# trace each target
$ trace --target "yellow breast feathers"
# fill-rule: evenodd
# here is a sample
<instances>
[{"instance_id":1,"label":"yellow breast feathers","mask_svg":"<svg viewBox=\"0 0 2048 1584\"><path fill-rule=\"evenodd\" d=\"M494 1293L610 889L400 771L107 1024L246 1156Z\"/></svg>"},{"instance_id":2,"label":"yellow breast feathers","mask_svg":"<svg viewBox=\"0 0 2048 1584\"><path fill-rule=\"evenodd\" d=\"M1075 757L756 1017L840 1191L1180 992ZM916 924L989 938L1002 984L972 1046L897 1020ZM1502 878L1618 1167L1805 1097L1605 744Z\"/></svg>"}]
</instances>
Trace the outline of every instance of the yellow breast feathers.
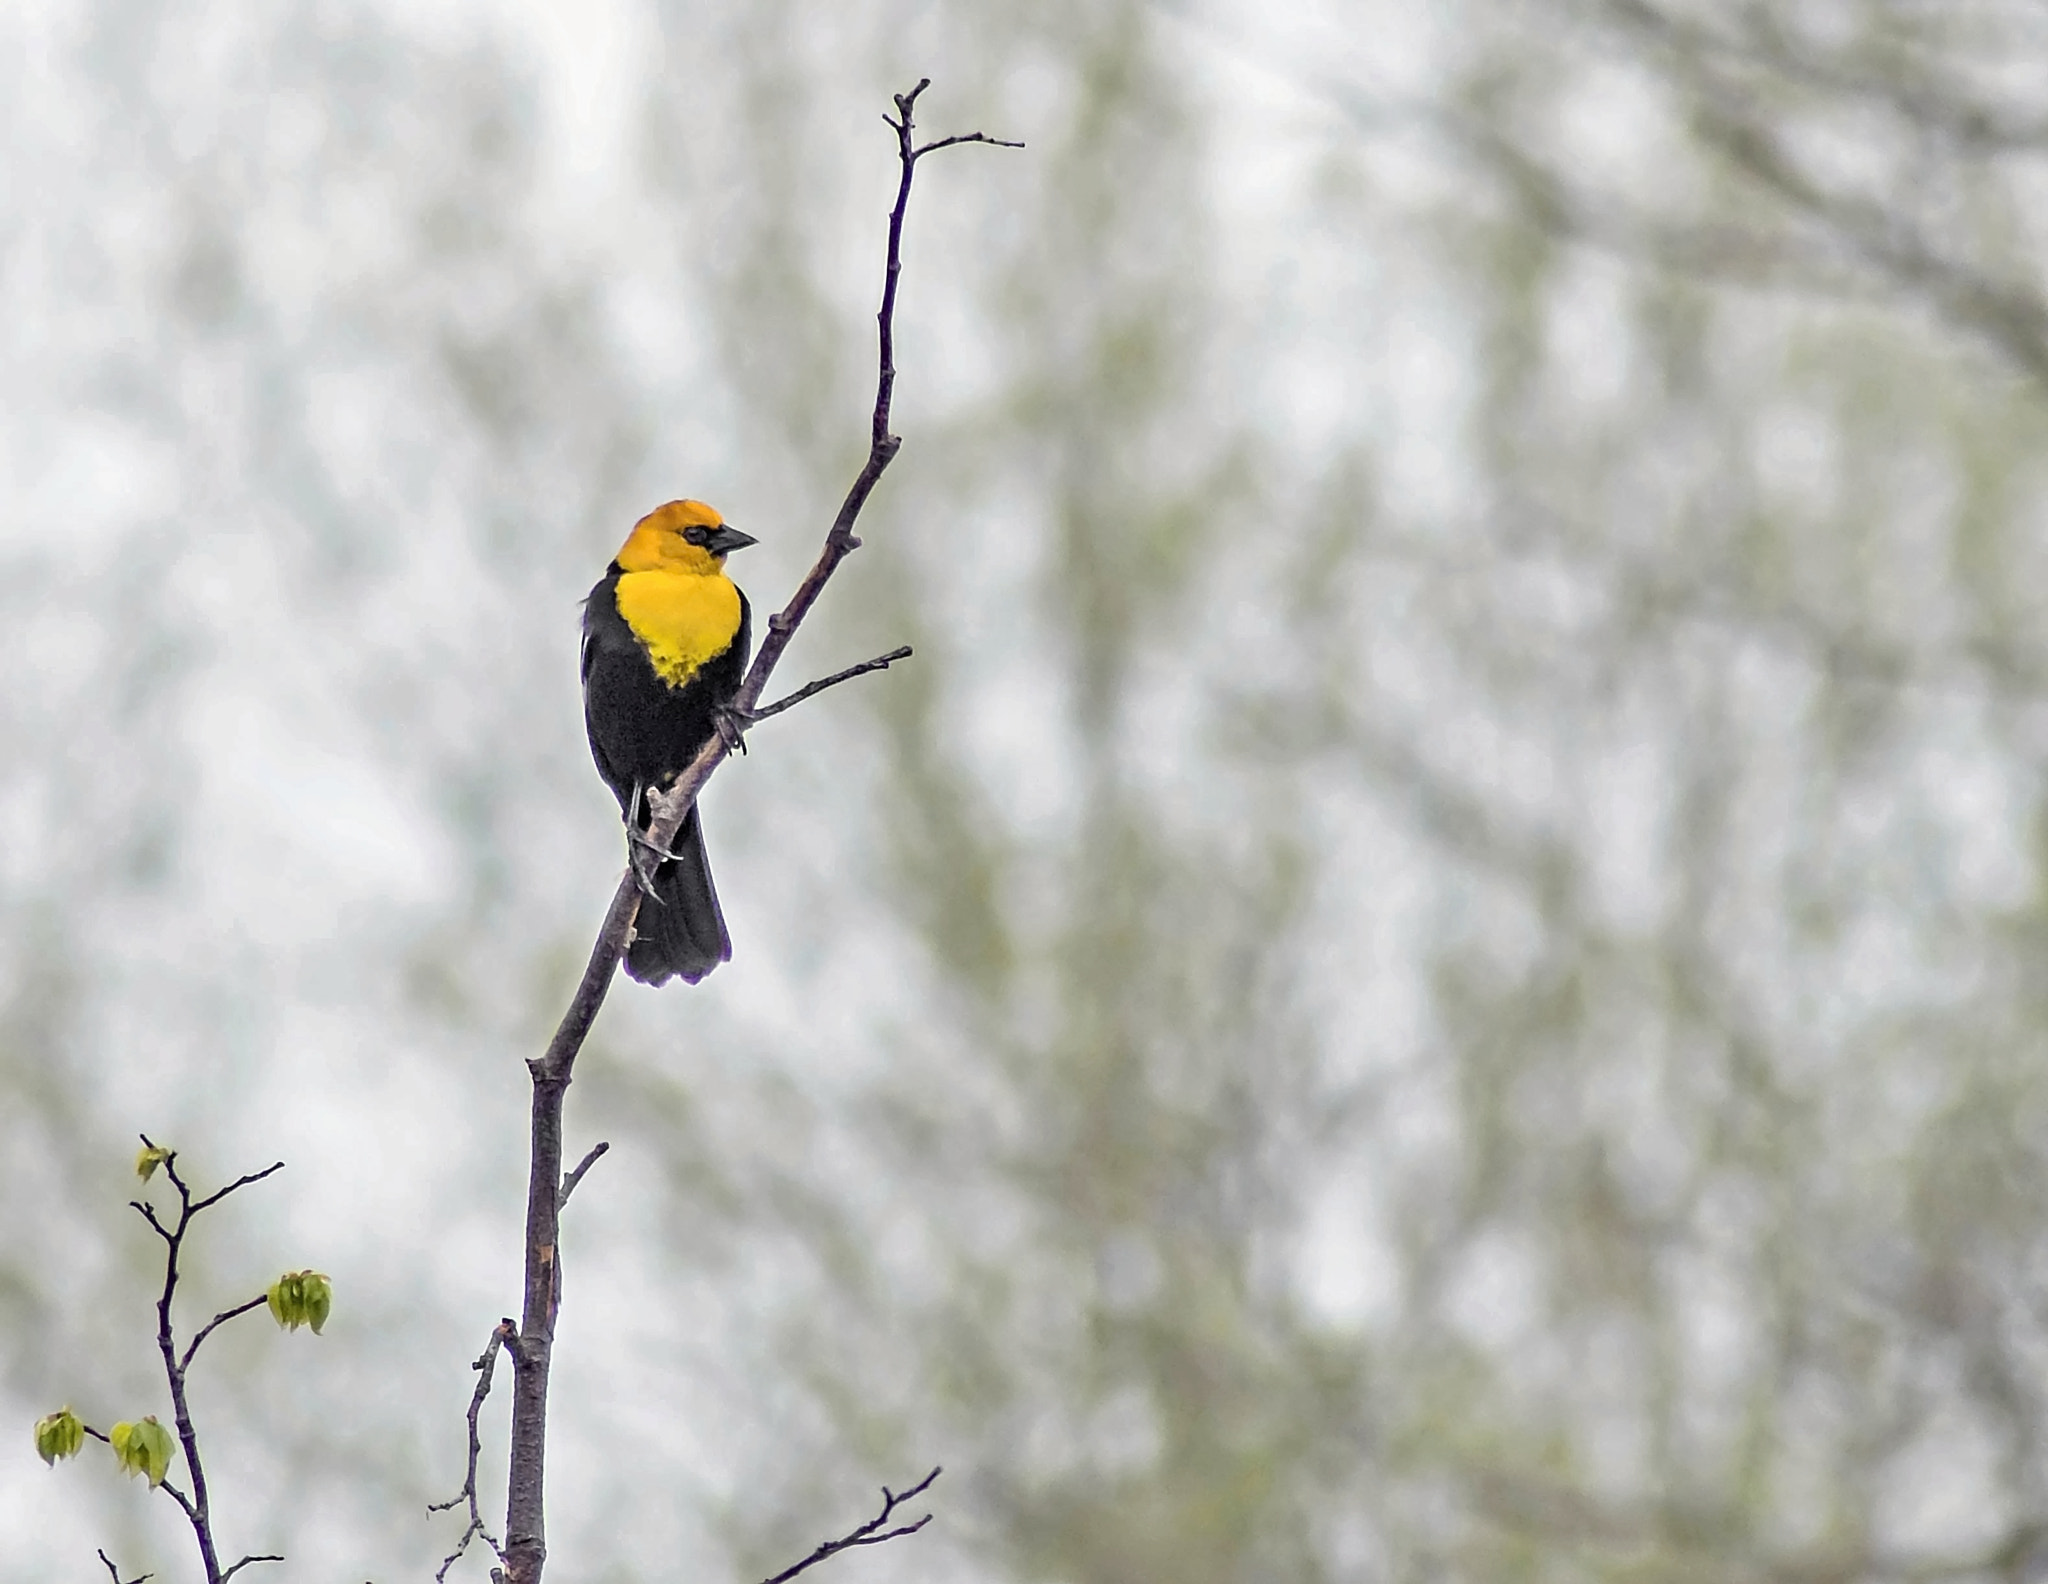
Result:
<instances>
[{"instance_id":1,"label":"yellow breast feathers","mask_svg":"<svg viewBox=\"0 0 2048 1584\"><path fill-rule=\"evenodd\" d=\"M619 613L643 645L657 674L671 687L680 687L704 664L728 650L741 626L741 603L738 588L716 569L703 573L680 570L628 571L617 578L616 601Z\"/></svg>"}]
</instances>

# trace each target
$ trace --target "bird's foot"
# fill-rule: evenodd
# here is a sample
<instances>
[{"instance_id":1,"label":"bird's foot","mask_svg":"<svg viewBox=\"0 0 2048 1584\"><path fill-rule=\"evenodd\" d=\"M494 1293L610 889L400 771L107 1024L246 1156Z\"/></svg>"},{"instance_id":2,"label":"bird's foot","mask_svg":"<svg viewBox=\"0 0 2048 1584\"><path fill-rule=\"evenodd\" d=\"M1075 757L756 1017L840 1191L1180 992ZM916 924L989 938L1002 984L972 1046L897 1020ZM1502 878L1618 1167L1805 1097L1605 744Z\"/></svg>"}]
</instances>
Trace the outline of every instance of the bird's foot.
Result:
<instances>
[{"instance_id":1,"label":"bird's foot","mask_svg":"<svg viewBox=\"0 0 2048 1584\"><path fill-rule=\"evenodd\" d=\"M720 705L713 711L713 718L715 727L728 752L743 755L747 752L744 737L745 730L761 718L756 713L730 705Z\"/></svg>"},{"instance_id":2,"label":"bird's foot","mask_svg":"<svg viewBox=\"0 0 2048 1584\"><path fill-rule=\"evenodd\" d=\"M678 860L680 855L671 852L649 839L647 835L636 828L628 830L629 863L643 896L658 903L662 900L655 889L655 870L661 862Z\"/></svg>"},{"instance_id":3,"label":"bird's foot","mask_svg":"<svg viewBox=\"0 0 2048 1584\"><path fill-rule=\"evenodd\" d=\"M653 842L639 827L639 814L644 802L646 789L644 783L636 781L625 819L630 867L640 890L645 898L659 902L654 882L655 867L662 861L673 861L679 856Z\"/></svg>"}]
</instances>

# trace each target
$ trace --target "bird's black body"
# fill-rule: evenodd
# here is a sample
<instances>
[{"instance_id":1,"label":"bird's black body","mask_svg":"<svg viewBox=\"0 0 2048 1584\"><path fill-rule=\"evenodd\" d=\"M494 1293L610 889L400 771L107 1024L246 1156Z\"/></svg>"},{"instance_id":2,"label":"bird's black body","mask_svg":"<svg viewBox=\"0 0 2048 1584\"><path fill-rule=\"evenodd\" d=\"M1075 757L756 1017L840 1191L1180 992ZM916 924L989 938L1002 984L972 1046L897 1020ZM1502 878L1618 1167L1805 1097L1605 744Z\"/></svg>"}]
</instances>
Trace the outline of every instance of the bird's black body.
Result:
<instances>
[{"instance_id":1,"label":"bird's black body","mask_svg":"<svg viewBox=\"0 0 2048 1584\"><path fill-rule=\"evenodd\" d=\"M750 612L743 594L739 596L740 622L731 643L675 686L660 677L646 648L618 609L617 586L623 569L615 560L585 602L581 663L587 732L596 767L626 813L632 805L636 784L648 789L665 788L692 760L717 729L716 710L731 699L743 677L750 644ZM676 975L694 984L732 952L706 858L698 808L690 809L666 858L654 869L652 895L644 897L624 965L630 977L655 986ZM643 797L637 822L644 831L651 815Z\"/></svg>"}]
</instances>

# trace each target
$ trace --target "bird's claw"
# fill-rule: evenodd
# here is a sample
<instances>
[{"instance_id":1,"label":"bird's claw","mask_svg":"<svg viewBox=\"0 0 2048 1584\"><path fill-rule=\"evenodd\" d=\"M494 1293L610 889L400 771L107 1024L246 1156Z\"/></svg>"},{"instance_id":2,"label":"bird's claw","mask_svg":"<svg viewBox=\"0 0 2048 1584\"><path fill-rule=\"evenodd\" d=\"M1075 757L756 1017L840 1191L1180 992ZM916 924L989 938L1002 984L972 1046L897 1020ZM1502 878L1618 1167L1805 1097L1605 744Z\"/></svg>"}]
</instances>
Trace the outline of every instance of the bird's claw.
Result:
<instances>
[{"instance_id":1,"label":"bird's claw","mask_svg":"<svg viewBox=\"0 0 2048 1584\"><path fill-rule=\"evenodd\" d=\"M727 751L743 755L747 752L744 737L745 729L759 719L753 712L730 705L721 705L713 711L714 725Z\"/></svg>"},{"instance_id":2,"label":"bird's claw","mask_svg":"<svg viewBox=\"0 0 2048 1584\"><path fill-rule=\"evenodd\" d=\"M643 897L659 903L654 881L654 867L659 861L674 861L678 857L652 841L640 828L639 816L647 790L644 783L636 780L625 818L625 828L628 840L629 866Z\"/></svg>"},{"instance_id":3,"label":"bird's claw","mask_svg":"<svg viewBox=\"0 0 2048 1584\"><path fill-rule=\"evenodd\" d=\"M668 852L635 828L628 832L629 865L643 897L659 902L654 882L655 868L661 861L674 859L676 855Z\"/></svg>"}]
</instances>

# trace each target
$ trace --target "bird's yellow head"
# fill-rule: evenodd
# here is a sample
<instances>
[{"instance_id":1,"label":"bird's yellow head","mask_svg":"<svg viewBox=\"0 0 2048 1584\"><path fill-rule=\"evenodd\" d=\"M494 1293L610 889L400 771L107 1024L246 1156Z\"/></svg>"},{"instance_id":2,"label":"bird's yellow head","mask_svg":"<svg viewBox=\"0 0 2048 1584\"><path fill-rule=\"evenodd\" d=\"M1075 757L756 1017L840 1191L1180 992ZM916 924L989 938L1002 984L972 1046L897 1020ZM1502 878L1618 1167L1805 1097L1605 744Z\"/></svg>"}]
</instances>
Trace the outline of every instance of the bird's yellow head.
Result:
<instances>
[{"instance_id":1,"label":"bird's yellow head","mask_svg":"<svg viewBox=\"0 0 2048 1584\"><path fill-rule=\"evenodd\" d=\"M678 500L659 507L638 522L615 558L622 572L664 572L701 575L720 574L726 554L757 542L753 537L726 525L717 511L698 500Z\"/></svg>"}]
</instances>

